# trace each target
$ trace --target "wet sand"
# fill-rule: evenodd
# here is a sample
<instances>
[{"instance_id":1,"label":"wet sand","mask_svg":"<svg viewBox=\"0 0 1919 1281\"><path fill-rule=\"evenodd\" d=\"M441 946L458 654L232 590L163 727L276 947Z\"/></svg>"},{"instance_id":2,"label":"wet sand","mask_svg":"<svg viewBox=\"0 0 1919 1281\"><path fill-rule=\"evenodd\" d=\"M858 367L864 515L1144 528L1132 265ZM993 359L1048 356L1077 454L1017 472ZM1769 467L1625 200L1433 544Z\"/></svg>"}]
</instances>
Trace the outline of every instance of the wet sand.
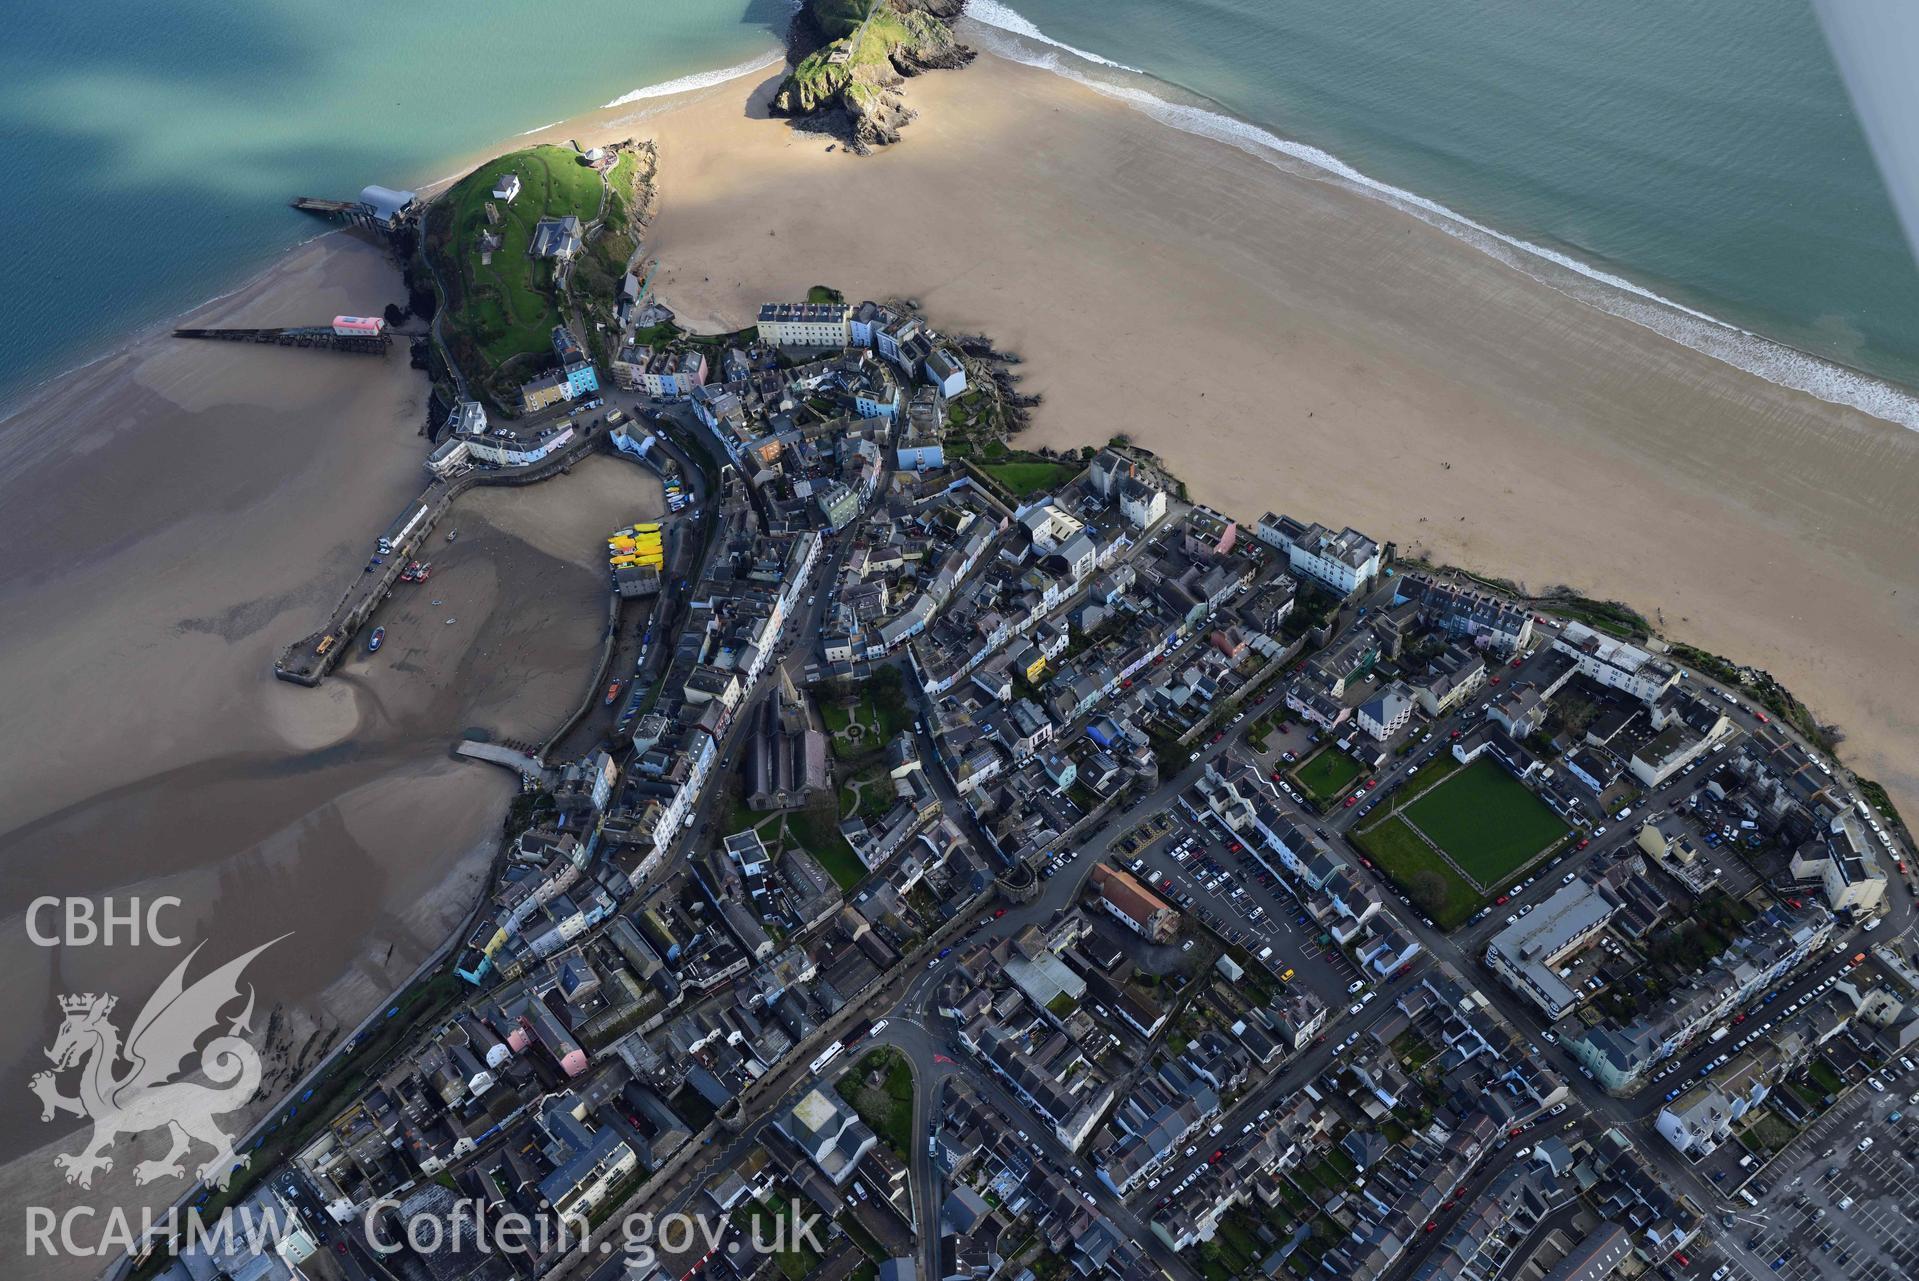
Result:
<instances>
[{"instance_id":1,"label":"wet sand","mask_svg":"<svg viewBox=\"0 0 1919 1281\"><path fill-rule=\"evenodd\" d=\"M120 996L122 1030L182 951L156 945L42 949L28 939L23 913L39 895L183 900L160 924L192 943L207 940L200 968L287 932L250 970L292 1080L294 1058L374 1009L464 918L484 883L513 780L498 768L452 759L449 747L466 728L539 742L585 694L605 623L604 532L664 508L657 480L631 463L597 456L539 487L470 492L449 515L458 543L435 534L429 583L401 586L374 619L389 630L379 654L358 649L319 690L302 689L271 678L277 648L321 620L366 559L373 538L423 484L425 381L399 350L387 360L157 338L87 370L72 386L0 426L0 542L12 552L0 591L0 688L8 689L8 733L0 744L0 959L12 980L0 992L0 1074L24 1084L54 1036L59 993L100 990ZM201 319L206 324L284 324L379 308L401 294L396 274L377 250L341 233L313 242ZM50 1164L54 1153L79 1146L73 1117L44 1125L24 1087L0 1114L0 1191L11 1206L73 1197ZM144 1203L127 1183L135 1153L126 1150L90 1204ZM10 1215L0 1231L9 1258L20 1227Z\"/></svg>"}]
</instances>

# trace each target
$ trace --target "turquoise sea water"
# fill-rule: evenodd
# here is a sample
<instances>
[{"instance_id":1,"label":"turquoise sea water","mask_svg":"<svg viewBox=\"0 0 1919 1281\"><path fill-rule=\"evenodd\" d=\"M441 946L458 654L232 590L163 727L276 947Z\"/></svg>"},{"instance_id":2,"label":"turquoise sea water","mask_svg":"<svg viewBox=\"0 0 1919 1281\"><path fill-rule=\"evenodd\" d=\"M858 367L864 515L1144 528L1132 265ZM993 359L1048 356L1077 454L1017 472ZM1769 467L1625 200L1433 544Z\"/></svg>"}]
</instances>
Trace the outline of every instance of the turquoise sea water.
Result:
<instances>
[{"instance_id":1,"label":"turquoise sea water","mask_svg":"<svg viewBox=\"0 0 1919 1281\"><path fill-rule=\"evenodd\" d=\"M778 51L793 5L786 0L489 0L485 3L426 0L377 5L351 0L88 0L76 5L36 5L10 17L0 52L0 243L8 246L8 306L0 309L0 392L8 395L111 349L131 333L232 288L326 225L286 207L294 194L351 199L369 182L402 187L446 176L448 165L501 139L587 111L636 88L728 67Z\"/></svg>"},{"instance_id":2,"label":"turquoise sea water","mask_svg":"<svg viewBox=\"0 0 1919 1281\"><path fill-rule=\"evenodd\" d=\"M1753 0L1737 6L1610 0L1605 5L1487 0L972 0L982 39L997 49L1095 82L1179 126L1250 145L1280 143L1305 162L1334 169L1521 266L1546 253L1578 267L1580 294L1772 378L1918 426L1919 401L1797 356L1799 350L1919 388L1919 279L1805 0ZM0 48L0 169L15 197L0 203L0 232L14 249L12 306L0 312L0 391L40 379L239 281L316 227L283 206L291 194L351 195L369 181L401 186L442 176L450 159L652 84L738 64L774 49L791 8L784 0L591 0L558 8L525 0L322 6L279 0L176 0L163 11L126 0L44 11Z\"/></svg>"}]
</instances>

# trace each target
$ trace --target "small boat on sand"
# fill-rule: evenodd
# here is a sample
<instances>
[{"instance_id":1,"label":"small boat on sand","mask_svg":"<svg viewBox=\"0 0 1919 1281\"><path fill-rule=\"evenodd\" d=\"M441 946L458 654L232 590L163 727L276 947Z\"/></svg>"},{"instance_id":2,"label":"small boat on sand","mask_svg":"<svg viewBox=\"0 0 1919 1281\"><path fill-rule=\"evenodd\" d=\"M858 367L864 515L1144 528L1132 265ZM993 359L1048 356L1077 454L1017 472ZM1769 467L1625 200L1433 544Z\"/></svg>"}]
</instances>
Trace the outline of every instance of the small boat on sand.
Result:
<instances>
[{"instance_id":1,"label":"small boat on sand","mask_svg":"<svg viewBox=\"0 0 1919 1281\"><path fill-rule=\"evenodd\" d=\"M368 653L377 652L381 647L385 638L385 628L382 626L375 629L370 636L367 645Z\"/></svg>"}]
</instances>

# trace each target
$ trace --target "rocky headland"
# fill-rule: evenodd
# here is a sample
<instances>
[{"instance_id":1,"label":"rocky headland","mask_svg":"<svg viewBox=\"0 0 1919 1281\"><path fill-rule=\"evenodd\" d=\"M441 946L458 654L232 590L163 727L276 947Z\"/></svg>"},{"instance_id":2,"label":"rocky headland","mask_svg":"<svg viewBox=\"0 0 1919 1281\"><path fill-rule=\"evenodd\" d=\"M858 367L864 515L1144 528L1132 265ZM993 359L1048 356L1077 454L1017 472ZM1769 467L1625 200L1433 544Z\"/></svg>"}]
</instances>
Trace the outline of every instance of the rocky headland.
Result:
<instances>
[{"instance_id":1,"label":"rocky headland","mask_svg":"<svg viewBox=\"0 0 1919 1281\"><path fill-rule=\"evenodd\" d=\"M976 52L956 38L951 25L964 9L965 0L807 0L795 16L789 39L791 70L772 102L772 111L839 136L849 149L861 153L898 141L901 128L915 116L901 90L905 79L929 70L957 68L971 62Z\"/></svg>"}]
</instances>

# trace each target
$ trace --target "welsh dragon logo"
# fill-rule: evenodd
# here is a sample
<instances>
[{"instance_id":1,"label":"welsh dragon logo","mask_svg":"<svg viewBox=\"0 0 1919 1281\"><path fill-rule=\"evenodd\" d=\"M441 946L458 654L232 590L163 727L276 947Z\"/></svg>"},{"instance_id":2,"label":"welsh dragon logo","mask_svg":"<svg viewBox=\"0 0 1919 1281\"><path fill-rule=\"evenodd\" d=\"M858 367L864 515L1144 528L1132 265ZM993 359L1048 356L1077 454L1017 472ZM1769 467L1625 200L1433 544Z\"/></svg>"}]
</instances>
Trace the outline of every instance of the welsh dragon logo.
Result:
<instances>
[{"instance_id":1,"label":"welsh dragon logo","mask_svg":"<svg viewBox=\"0 0 1919 1281\"><path fill-rule=\"evenodd\" d=\"M187 985L184 975L200 949L197 945L148 999L123 1042L111 1018L117 998L87 993L61 997L63 1022L47 1055L55 1067L35 1074L29 1086L42 1102L43 1122L65 1111L93 1120L91 1139L81 1151L54 1158L69 1183L89 1188L95 1172L112 1170L110 1152L121 1135L167 1129L172 1145L165 1156L135 1166L136 1184L182 1175L195 1143L211 1149L213 1154L196 1168L196 1176L206 1185L224 1187L248 1157L234 1154L232 1137L213 1118L242 1108L258 1089L262 1075L258 1051L240 1034L249 1032L255 997L248 984L245 1007L220 1034L200 1046L197 1066L211 1086L179 1079L204 1035L218 1027L222 1010L242 995L239 978L247 965L276 938ZM61 1094L59 1075L77 1067L81 1072L77 1096Z\"/></svg>"}]
</instances>

